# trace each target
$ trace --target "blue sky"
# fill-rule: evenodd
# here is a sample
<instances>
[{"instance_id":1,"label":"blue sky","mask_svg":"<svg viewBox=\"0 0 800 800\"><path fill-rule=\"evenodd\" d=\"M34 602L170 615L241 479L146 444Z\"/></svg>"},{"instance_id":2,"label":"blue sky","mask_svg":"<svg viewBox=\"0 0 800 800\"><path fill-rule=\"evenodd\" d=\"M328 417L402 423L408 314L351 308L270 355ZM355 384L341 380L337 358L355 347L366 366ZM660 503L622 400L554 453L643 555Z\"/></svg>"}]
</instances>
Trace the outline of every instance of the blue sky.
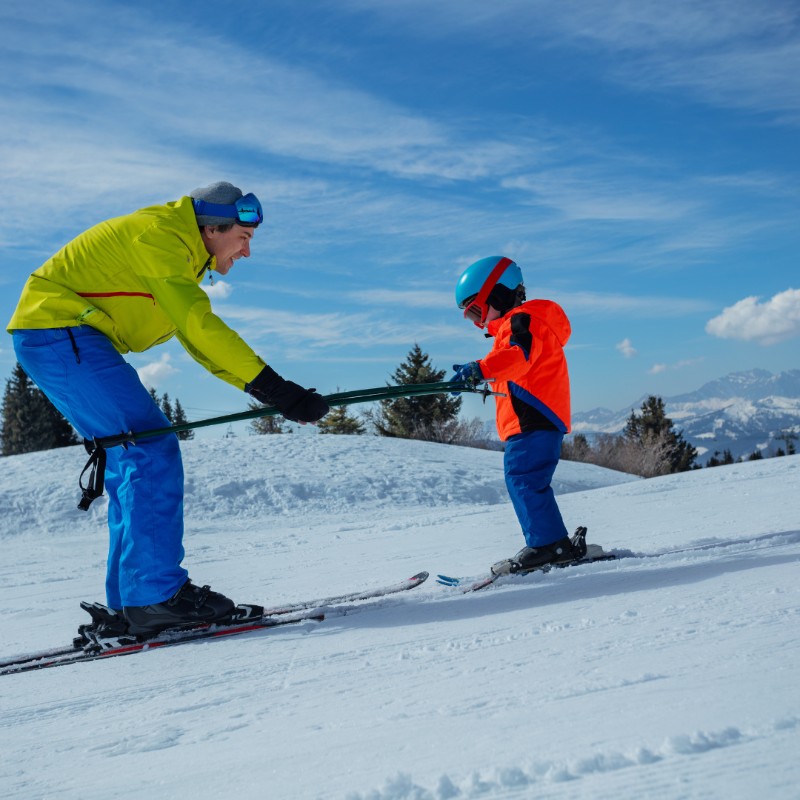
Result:
<instances>
[{"instance_id":1,"label":"blue sky","mask_svg":"<svg viewBox=\"0 0 800 800\"><path fill-rule=\"evenodd\" d=\"M800 7L794 2L610 0L606 3L523 0L398 0L274 1L251 4L64 2L23 3L9 0L0 9L0 249L0 316L9 319L26 275L71 237L100 220L178 197L215 180L229 180L261 198L267 217L253 242L253 254L209 289L217 312L283 375L326 392L383 385L417 341L440 369L484 355L488 345L453 305L453 286L464 266L485 255L507 255L520 263L530 295L562 303L574 326L569 351L574 409L622 408L646 393L673 396L733 370L797 368L800 331ZM247 397L206 374L173 343L130 358L156 388L180 398L193 418L244 409ZM9 338L0 342L0 375L9 376L15 359ZM490 415L471 397L464 407L467 415Z\"/></svg>"}]
</instances>

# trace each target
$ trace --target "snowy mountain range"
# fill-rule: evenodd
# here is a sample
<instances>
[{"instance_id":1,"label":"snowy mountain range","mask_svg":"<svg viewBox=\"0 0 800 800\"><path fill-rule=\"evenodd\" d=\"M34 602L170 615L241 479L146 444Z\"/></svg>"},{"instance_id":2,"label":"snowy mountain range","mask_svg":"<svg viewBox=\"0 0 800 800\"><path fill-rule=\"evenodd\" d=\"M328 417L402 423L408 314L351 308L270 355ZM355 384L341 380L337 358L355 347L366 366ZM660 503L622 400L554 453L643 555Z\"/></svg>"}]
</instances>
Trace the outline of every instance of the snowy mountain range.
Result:
<instances>
[{"instance_id":1,"label":"snowy mountain range","mask_svg":"<svg viewBox=\"0 0 800 800\"><path fill-rule=\"evenodd\" d=\"M774 438L782 432L800 433L800 370L789 370L776 375L761 368L743 372L736 372L709 382L693 392L664 399L667 413L675 425L697 449L700 457L729 449L734 457L746 455L757 449L769 454L786 445ZM646 396L618 412L600 408L573 415L573 434L621 433L632 410L638 411Z\"/></svg>"}]
</instances>

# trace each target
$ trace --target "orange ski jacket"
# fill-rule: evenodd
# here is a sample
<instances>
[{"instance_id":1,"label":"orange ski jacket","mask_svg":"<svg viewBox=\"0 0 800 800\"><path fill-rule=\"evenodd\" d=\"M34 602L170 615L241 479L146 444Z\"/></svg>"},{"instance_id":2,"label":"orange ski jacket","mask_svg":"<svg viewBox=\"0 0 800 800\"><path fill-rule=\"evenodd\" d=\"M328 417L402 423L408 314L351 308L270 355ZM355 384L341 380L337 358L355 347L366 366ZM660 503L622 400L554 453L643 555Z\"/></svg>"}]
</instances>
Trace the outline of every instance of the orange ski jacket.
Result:
<instances>
[{"instance_id":1,"label":"orange ski jacket","mask_svg":"<svg viewBox=\"0 0 800 800\"><path fill-rule=\"evenodd\" d=\"M495 378L493 389L508 396L495 398L498 434L503 441L519 433L544 429L568 433L571 429L570 393L568 369L563 349L571 335L571 326L563 309L553 301L534 299L514 308L505 315L489 323L487 329L494 342L491 352L478 363L485 378Z\"/></svg>"}]
</instances>

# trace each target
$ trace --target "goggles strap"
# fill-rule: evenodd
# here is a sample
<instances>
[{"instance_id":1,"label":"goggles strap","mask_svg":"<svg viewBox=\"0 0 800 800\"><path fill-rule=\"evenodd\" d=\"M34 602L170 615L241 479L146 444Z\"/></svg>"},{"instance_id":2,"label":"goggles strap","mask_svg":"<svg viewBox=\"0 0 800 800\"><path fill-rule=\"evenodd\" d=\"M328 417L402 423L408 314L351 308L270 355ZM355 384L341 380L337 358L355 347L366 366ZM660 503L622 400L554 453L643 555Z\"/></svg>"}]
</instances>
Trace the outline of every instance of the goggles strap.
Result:
<instances>
[{"instance_id":1,"label":"goggles strap","mask_svg":"<svg viewBox=\"0 0 800 800\"><path fill-rule=\"evenodd\" d=\"M236 219L238 218L238 211L234 205L212 203L202 200L193 199L193 203L196 214Z\"/></svg>"},{"instance_id":2,"label":"goggles strap","mask_svg":"<svg viewBox=\"0 0 800 800\"><path fill-rule=\"evenodd\" d=\"M486 305L489 295L508 266L513 263L511 259L503 257L496 264L473 301L469 304L467 308L477 304L480 308L481 318L480 322L483 323L487 313Z\"/></svg>"}]
</instances>

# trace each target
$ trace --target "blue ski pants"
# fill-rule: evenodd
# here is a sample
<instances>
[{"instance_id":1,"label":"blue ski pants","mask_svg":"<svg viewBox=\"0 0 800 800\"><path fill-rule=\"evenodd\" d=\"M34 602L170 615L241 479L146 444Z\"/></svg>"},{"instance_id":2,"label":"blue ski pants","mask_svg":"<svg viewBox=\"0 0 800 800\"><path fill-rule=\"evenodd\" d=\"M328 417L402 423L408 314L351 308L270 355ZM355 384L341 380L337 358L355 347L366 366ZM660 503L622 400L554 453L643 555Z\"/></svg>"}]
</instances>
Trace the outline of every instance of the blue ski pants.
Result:
<instances>
[{"instance_id":1,"label":"blue ski pants","mask_svg":"<svg viewBox=\"0 0 800 800\"><path fill-rule=\"evenodd\" d=\"M106 578L106 601L114 609L158 603L172 596L187 580L187 571L182 568L183 508L184 474L177 435L167 434L124 447L108 448L105 487L108 497L108 523L110 538ZM13 331L16 356L23 369L82 436L89 439L126 432L159 429L170 424L140 380L134 368L124 360L105 335L87 326L68 328Z\"/></svg>"},{"instance_id":2,"label":"blue ski pants","mask_svg":"<svg viewBox=\"0 0 800 800\"><path fill-rule=\"evenodd\" d=\"M568 535L551 486L551 481L559 460L563 435L560 431L536 430L512 436L507 440L504 458L505 479L510 498L521 526L526 544L531 547L538 547L552 543Z\"/></svg>"}]
</instances>

